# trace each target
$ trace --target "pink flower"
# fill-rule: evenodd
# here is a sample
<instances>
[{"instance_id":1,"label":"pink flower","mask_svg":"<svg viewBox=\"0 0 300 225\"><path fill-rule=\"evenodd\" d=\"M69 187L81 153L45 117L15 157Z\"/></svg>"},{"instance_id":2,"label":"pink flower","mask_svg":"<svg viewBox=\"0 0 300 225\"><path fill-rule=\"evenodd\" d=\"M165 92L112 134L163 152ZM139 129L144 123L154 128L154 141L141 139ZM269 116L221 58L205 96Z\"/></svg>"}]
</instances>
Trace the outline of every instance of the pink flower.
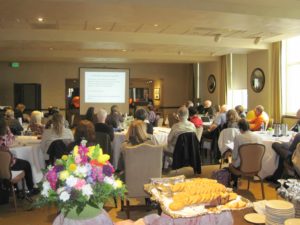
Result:
<instances>
[{"instance_id":1,"label":"pink flower","mask_svg":"<svg viewBox=\"0 0 300 225\"><path fill-rule=\"evenodd\" d=\"M55 168L54 166L51 170L50 169L46 175L46 178L49 182L52 189L55 190L56 190L56 184L58 179L57 174Z\"/></svg>"},{"instance_id":2,"label":"pink flower","mask_svg":"<svg viewBox=\"0 0 300 225\"><path fill-rule=\"evenodd\" d=\"M75 163L78 164L81 162L81 158L78 154L75 158Z\"/></svg>"},{"instance_id":3,"label":"pink flower","mask_svg":"<svg viewBox=\"0 0 300 225\"><path fill-rule=\"evenodd\" d=\"M86 183L87 182L83 179L79 179L75 185L75 189L79 190L83 189L82 188Z\"/></svg>"}]
</instances>

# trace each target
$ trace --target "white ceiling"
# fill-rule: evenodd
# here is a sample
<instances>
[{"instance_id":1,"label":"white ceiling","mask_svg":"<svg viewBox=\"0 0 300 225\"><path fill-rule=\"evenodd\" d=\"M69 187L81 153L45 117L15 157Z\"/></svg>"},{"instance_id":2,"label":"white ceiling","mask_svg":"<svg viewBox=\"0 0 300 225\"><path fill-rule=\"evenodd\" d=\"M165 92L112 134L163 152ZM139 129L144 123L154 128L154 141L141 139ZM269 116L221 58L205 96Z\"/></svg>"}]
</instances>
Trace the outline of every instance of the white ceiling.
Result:
<instances>
[{"instance_id":1,"label":"white ceiling","mask_svg":"<svg viewBox=\"0 0 300 225\"><path fill-rule=\"evenodd\" d=\"M218 56L230 53L243 53L268 48L270 43L289 37L300 35L300 0L130 0L0 0L0 61L43 61L100 62L156 62L187 63L211 61L216 60ZM44 17L44 22L38 22L37 17ZM259 44L254 43L255 38L259 38ZM220 40L216 41L218 35Z\"/></svg>"}]
</instances>

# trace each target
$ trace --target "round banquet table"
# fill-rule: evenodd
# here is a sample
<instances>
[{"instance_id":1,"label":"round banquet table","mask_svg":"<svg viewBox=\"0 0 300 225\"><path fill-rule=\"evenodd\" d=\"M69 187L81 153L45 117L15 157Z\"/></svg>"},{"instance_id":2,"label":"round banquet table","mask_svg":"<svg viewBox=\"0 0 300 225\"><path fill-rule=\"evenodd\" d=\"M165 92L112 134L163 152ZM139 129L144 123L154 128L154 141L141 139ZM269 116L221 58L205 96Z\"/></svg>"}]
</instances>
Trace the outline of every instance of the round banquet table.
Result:
<instances>
[{"instance_id":1,"label":"round banquet table","mask_svg":"<svg viewBox=\"0 0 300 225\"><path fill-rule=\"evenodd\" d=\"M37 183L41 181L43 177L42 171L45 167L45 163L41 149L40 144L41 140L39 138L38 140L36 136L17 136L14 142L9 148L11 152L15 157L20 159L27 160L30 164L32 169L33 181L35 183Z\"/></svg>"}]
</instances>

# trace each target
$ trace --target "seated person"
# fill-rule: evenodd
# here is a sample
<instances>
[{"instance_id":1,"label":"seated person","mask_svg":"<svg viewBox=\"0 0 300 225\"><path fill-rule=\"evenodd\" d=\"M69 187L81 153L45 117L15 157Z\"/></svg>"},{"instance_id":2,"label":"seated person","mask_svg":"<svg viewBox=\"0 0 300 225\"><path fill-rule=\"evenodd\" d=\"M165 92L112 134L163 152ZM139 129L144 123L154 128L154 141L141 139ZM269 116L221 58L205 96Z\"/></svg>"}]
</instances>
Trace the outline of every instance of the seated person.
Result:
<instances>
[{"instance_id":1,"label":"seated person","mask_svg":"<svg viewBox=\"0 0 300 225\"><path fill-rule=\"evenodd\" d=\"M238 122L240 118L239 118L238 114L235 110L231 109L232 110L228 110L226 114L226 122L223 127L222 129L229 128L238 128Z\"/></svg>"},{"instance_id":2,"label":"seated person","mask_svg":"<svg viewBox=\"0 0 300 225\"><path fill-rule=\"evenodd\" d=\"M178 136L183 133L191 132L195 132L196 134L196 129L194 124L189 121L188 120L189 113L187 108L184 106L183 106L179 108L177 112L179 120L179 122L174 124L172 127L170 132L168 136L168 144L165 148L164 151L166 151L172 153L173 153L177 140Z\"/></svg>"},{"instance_id":3,"label":"seated person","mask_svg":"<svg viewBox=\"0 0 300 225\"><path fill-rule=\"evenodd\" d=\"M93 123L94 123L95 115L94 110L96 109L93 107L89 107L86 112L85 117L85 119L91 121Z\"/></svg>"},{"instance_id":4,"label":"seated person","mask_svg":"<svg viewBox=\"0 0 300 225\"><path fill-rule=\"evenodd\" d=\"M96 144L95 141L95 137L96 137L94 124L91 121L87 120L81 120L77 126L75 130L74 137L74 141L70 143L67 147L68 151L71 152L76 145L80 145L82 140L86 140L87 142L86 146L91 146Z\"/></svg>"},{"instance_id":5,"label":"seated person","mask_svg":"<svg viewBox=\"0 0 300 225\"><path fill-rule=\"evenodd\" d=\"M51 105L48 109L48 112L45 117L47 117L47 121L45 127L45 129L49 129L52 125L52 118L54 114L59 114L60 111L58 107L52 107ZM64 120L64 126L65 128L69 128L69 122L66 120Z\"/></svg>"},{"instance_id":6,"label":"seated person","mask_svg":"<svg viewBox=\"0 0 300 225\"><path fill-rule=\"evenodd\" d=\"M57 113L55 113L52 117L52 126L49 128L44 130L43 135L42 133L41 147L45 160L49 160L49 154L48 156L47 152L51 143L55 140L61 139L62 140L68 140L73 141L74 137L72 132L69 128L65 128L64 123L65 119L64 118L61 114Z\"/></svg>"},{"instance_id":7,"label":"seated person","mask_svg":"<svg viewBox=\"0 0 300 225\"><path fill-rule=\"evenodd\" d=\"M284 143L274 142L272 145L273 150L279 155L279 160L278 167L272 176L271 176L265 179L268 181L270 181L274 183L278 183L276 179L280 179L283 173L284 167L284 162L285 160L288 164L292 165L291 158L292 155L296 149L298 143L300 143L300 133L298 133L294 136L293 136L289 142L282 142Z\"/></svg>"},{"instance_id":8,"label":"seated person","mask_svg":"<svg viewBox=\"0 0 300 225\"><path fill-rule=\"evenodd\" d=\"M14 109L14 114L16 119L21 118L22 120L22 122L29 122L30 118L29 115L24 113L26 106L24 104L20 103L18 105L17 103L15 110Z\"/></svg>"},{"instance_id":9,"label":"seated person","mask_svg":"<svg viewBox=\"0 0 300 225\"><path fill-rule=\"evenodd\" d=\"M124 119L121 114L117 105L113 105L112 107L111 105L111 113L107 116L106 123L106 124L111 126L116 129L117 128L119 128L120 124L120 123L124 122Z\"/></svg>"},{"instance_id":10,"label":"seated person","mask_svg":"<svg viewBox=\"0 0 300 225\"><path fill-rule=\"evenodd\" d=\"M242 119L246 118L246 115L244 107L242 105L238 105L235 107L235 111L239 114L237 115Z\"/></svg>"},{"instance_id":11,"label":"seated person","mask_svg":"<svg viewBox=\"0 0 300 225\"><path fill-rule=\"evenodd\" d=\"M42 113L39 111L33 111L31 114L30 124L29 122L28 130L30 130L36 135L40 135L42 134L44 130L44 126L41 121L42 121Z\"/></svg>"},{"instance_id":12,"label":"seated person","mask_svg":"<svg viewBox=\"0 0 300 225\"><path fill-rule=\"evenodd\" d=\"M299 127L300 129L300 109L299 109L296 114L296 116L298 120L296 124L295 124L291 127L291 131L298 132L300 132Z\"/></svg>"},{"instance_id":13,"label":"seated person","mask_svg":"<svg viewBox=\"0 0 300 225\"><path fill-rule=\"evenodd\" d=\"M197 114L197 110L193 107L190 107L188 108L189 112L189 121L193 123L197 129L198 128L201 127L203 125L203 121L202 120Z\"/></svg>"},{"instance_id":14,"label":"seated person","mask_svg":"<svg viewBox=\"0 0 300 225\"><path fill-rule=\"evenodd\" d=\"M194 103L190 100L188 100L185 104L185 105L187 108L194 107Z\"/></svg>"},{"instance_id":15,"label":"seated person","mask_svg":"<svg viewBox=\"0 0 300 225\"><path fill-rule=\"evenodd\" d=\"M143 108L138 108L135 113L135 119L140 120L146 123L147 129L147 133L149 134L153 134L153 125L150 123L149 122L147 116L148 118L148 114L147 111Z\"/></svg>"},{"instance_id":16,"label":"seated person","mask_svg":"<svg viewBox=\"0 0 300 225\"><path fill-rule=\"evenodd\" d=\"M10 109L7 109L5 113L6 121L11 131L14 135L21 135L21 133L23 130L23 128L19 121L14 117L14 111Z\"/></svg>"},{"instance_id":17,"label":"seated person","mask_svg":"<svg viewBox=\"0 0 300 225\"><path fill-rule=\"evenodd\" d=\"M264 115L264 107L261 105L259 105L255 107L254 114L255 112L255 117L252 119L248 120L248 121L250 125L250 130L253 131L260 131L262 128L265 129L267 124L268 124L269 118L268 116L266 117L267 114L265 113Z\"/></svg>"},{"instance_id":18,"label":"seated person","mask_svg":"<svg viewBox=\"0 0 300 225\"><path fill-rule=\"evenodd\" d=\"M207 128L209 129L202 134L207 138L212 138L211 133L218 127L222 128L223 126L226 122L227 105L222 105L220 109L220 111L209 128Z\"/></svg>"},{"instance_id":19,"label":"seated person","mask_svg":"<svg viewBox=\"0 0 300 225\"><path fill-rule=\"evenodd\" d=\"M113 141L114 137L114 131L112 127L112 126L106 124L105 122L107 117L107 113L105 109L101 109L96 113L97 123L95 125L95 131L97 132L101 132L106 133L110 136L110 140Z\"/></svg>"},{"instance_id":20,"label":"seated person","mask_svg":"<svg viewBox=\"0 0 300 225\"><path fill-rule=\"evenodd\" d=\"M257 143L262 144L262 140L260 136L250 131L249 123L244 119L240 119L238 123L238 129L239 127L240 134L235 137L234 142L234 148L232 152L232 163L228 166L230 167L239 168L240 164L240 160L238 150L241 145L246 144L253 143ZM234 182L233 187L237 188L237 182L238 178L235 176L233 176L233 180Z\"/></svg>"},{"instance_id":21,"label":"seated person","mask_svg":"<svg viewBox=\"0 0 300 225\"><path fill-rule=\"evenodd\" d=\"M156 114L154 110L154 106L152 105L148 105L148 111L149 109L148 115L148 119L150 124L152 124L152 126L155 126L157 118Z\"/></svg>"},{"instance_id":22,"label":"seated person","mask_svg":"<svg viewBox=\"0 0 300 225\"><path fill-rule=\"evenodd\" d=\"M11 166L11 170L14 171L18 171L23 170L25 173L25 179L26 183L29 193L29 195L34 195L39 193L38 189L34 188L31 166L29 162L28 161L13 157L12 159ZM3 151L9 151L9 145L13 144L14 137L6 123L5 119L2 116L0 119L0 150Z\"/></svg>"},{"instance_id":23,"label":"seated person","mask_svg":"<svg viewBox=\"0 0 300 225\"><path fill-rule=\"evenodd\" d=\"M211 118L213 117L215 113L213 108L212 106L212 102L209 100L205 100L202 107L201 104L198 108L198 110L197 108L199 114L209 116Z\"/></svg>"}]
</instances>

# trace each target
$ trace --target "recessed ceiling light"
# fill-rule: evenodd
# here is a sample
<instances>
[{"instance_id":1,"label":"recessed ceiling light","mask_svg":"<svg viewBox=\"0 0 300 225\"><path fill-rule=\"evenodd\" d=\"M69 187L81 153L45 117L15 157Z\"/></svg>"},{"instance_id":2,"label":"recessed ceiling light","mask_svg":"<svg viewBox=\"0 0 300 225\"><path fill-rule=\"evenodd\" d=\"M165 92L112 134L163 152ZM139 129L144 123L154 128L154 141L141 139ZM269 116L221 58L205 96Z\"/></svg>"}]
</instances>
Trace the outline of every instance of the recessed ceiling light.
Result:
<instances>
[{"instance_id":1,"label":"recessed ceiling light","mask_svg":"<svg viewBox=\"0 0 300 225\"><path fill-rule=\"evenodd\" d=\"M40 17L37 18L37 19L39 22L43 22L44 20L44 18Z\"/></svg>"},{"instance_id":2,"label":"recessed ceiling light","mask_svg":"<svg viewBox=\"0 0 300 225\"><path fill-rule=\"evenodd\" d=\"M126 49L122 49L123 53L124 52L128 51Z\"/></svg>"},{"instance_id":3,"label":"recessed ceiling light","mask_svg":"<svg viewBox=\"0 0 300 225\"><path fill-rule=\"evenodd\" d=\"M99 27L94 28L97 30L101 30L103 28Z\"/></svg>"},{"instance_id":4,"label":"recessed ceiling light","mask_svg":"<svg viewBox=\"0 0 300 225\"><path fill-rule=\"evenodd\" d=\"M160 26L157 24L152 25L155 27L156 27Z\"/></svg>"},{"instance_id":5,"label":"recessed ceiling light","mask_svg":"<svg viewBox=\"0 0 300 225\"><path fill-rule=\"evenodd\" d=\"M21 21L18 17L16 20L17 23L20 23Z\"/></svg>"},{"instance_id":6,"label":"recessed ceiling light","mask_svg":"<svg viewBox=\"0 0 300 225\"><path fill-rule=\"evenodd\" d=\"M49 50L53 50L52 46L51 48L50 46Z\"/></svg>"}]
</instances>

